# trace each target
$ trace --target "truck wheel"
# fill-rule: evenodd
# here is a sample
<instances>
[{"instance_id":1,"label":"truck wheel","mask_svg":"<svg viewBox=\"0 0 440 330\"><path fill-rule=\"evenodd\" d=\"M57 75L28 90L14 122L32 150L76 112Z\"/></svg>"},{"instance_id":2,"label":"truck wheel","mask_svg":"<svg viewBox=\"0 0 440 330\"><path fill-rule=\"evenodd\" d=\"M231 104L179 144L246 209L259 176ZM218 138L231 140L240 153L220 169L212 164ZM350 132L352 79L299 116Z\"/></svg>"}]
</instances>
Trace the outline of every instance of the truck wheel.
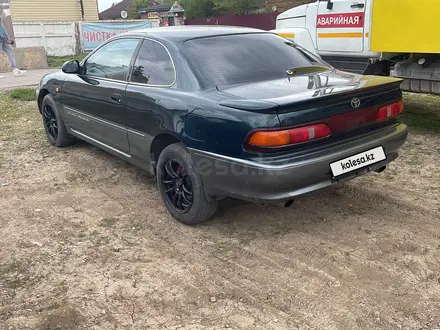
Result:
<instances>
[{"instance_id":1,"label":"truck wheel","mask_svg":"<svg viewBox=\"0 0 440 330\"><path fill-rule=\"evenodd\" d=\"M61 118L53 100L52 96L50 94L45 96L41 104L43 122L46 133L48 139L51 144L57 147L63 147L68 146L74 143L75 141L74 137L70 136L67 132L66 128L62 119Z\"/></svg>"},{"instance_id":2,"label":"truck wheel","mask_svg":"<svg viewBox=\"0 0 440 330\"><path fill-rule=\"evenodd\" d=\"M157 184L162 198L168 210L179 222L190 225L196 224L204 221L210 218L216 212L218 204L217 200L208 198L205 191L203 182L201 177L194 169L190 155L188 151L182 143L178 143L170 145L163 150L159 157L157 165Z\"/></svg>"}]
</instances>

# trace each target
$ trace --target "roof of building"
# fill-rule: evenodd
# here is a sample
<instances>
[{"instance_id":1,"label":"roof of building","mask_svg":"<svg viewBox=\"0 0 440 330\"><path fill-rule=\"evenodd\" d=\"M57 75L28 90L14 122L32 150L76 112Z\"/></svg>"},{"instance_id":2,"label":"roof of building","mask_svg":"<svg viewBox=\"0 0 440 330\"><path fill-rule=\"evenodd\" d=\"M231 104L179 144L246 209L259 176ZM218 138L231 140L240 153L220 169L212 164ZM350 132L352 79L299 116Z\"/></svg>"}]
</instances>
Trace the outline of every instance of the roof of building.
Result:
<instances>
[{"instance_id":1,"label":"roof of building","mask_svg":"<svg viewBox=\"0 0 440 330\"><path fill-rule=\"evenodd\" d=\"M106 20L121 19L121 12L125 10L126 11L131 8L132 8L133 4L133 0L122 0L122 1L103 11L99 13L99 19L102 20Z\"/></svg>"},{"instance_id":2,"label":"roof of building","mask_svg":"<svg viewBox=\"0 0 440 330\"><path fill-rule=\"evenodd\" d=\"M140 14L152 12L167 12L171 9L172 5L173 4L159 4L143 9L141 9L138 13Z\"/></svg>"}]
</instances>

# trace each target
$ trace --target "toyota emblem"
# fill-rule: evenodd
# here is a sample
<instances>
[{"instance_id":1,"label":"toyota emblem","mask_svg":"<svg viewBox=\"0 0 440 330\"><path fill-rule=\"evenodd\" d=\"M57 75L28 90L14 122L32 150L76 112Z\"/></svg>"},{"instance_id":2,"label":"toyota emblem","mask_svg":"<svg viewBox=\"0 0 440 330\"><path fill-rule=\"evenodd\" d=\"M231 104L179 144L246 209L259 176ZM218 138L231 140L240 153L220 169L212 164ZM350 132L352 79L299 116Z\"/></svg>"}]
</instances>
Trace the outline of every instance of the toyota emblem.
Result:
<instances>
[{"instance_id":1,"label":"toyota emblem","mask_svg":"<svg viewBox=\"0 0 440 330\"><path fill-rule=\"evenodd\" d=\"M351 101L351 106L354 108L359 108L359 107L361 103L361 101L357 98L353 98Z\"/></svg>"}]
</instances>

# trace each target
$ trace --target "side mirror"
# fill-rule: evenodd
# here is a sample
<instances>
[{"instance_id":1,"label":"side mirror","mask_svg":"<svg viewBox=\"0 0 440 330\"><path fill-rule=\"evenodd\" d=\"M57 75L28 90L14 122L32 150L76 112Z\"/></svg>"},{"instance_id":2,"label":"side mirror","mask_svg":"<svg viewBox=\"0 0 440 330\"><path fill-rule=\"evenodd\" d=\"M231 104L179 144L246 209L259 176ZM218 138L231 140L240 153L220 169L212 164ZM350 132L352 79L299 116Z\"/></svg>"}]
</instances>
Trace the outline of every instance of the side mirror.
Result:
<instances>
[{"instance_id":1,"label":"side mirror","mask_svg":"<svg viewBox=\"0 0 440 330\"><path fill-rule=\"evenodd\" d=\"M80 73L80 68L81 68L78 60L74 60L66 62L65 62L62 67L62 71L67 74L71 74Z\"/></svg>"},{"instance_id":2,"label":"side mirror","mask_svg":"<svg viewBox=\"0 0 440 330\"><path fill-rule=\"evenodd\" d=\"M327 2L327 8L328 10L332 10L333 8L333 2L330 0Z\"/></svg>"}]
</instances>

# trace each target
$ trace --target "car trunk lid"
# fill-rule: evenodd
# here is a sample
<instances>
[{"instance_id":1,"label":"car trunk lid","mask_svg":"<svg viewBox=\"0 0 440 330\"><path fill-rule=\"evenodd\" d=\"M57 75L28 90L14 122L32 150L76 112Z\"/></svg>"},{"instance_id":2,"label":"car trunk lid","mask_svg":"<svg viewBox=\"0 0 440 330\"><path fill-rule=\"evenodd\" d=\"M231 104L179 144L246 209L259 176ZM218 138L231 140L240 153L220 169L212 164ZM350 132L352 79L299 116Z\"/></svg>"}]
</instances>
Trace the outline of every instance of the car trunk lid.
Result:
<instances>
[{"instance_id":1,"label":"car trunk lid","mask_svg":"<svg viewBox=\"0 0 440 330\"><path fill-rule=\"evenodd\" d=\"M378 109L382 106L393 102L401 98L400 84L402 80L386 77L364 76L347 73L336 70L330 70L322 73L288 77L270 81L265 81L229 87L221 87L217 89L235 98L221 103L221 105L249 111L265 111L277 113L281 127L293 127L312 122L325 122L331 129L333 133L351 131L370 125L376 124L376 117Z\"/></svg>"}]
</instances>

